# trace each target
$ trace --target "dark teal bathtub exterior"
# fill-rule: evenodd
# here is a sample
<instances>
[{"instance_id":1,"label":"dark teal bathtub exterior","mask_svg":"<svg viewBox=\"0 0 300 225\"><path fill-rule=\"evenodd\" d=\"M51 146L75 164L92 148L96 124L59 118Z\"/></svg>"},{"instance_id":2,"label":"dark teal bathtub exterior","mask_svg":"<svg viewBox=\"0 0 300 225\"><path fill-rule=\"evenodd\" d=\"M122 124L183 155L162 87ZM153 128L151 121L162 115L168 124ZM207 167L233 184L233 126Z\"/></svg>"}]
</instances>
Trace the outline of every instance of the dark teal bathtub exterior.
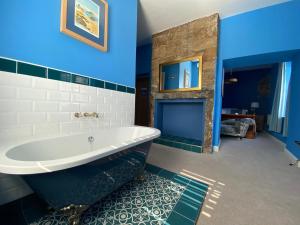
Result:
<instances>
[{"instance_id":1,"label":"dark teal bathtub exterior","mask_svg":"<svg viewBox=\"0 0 300 225\"><path fill-rule=\"evenodd\" d=\"M91 205L98 201L124 184L130 181L136 177L143 174L146 160L152 141L150 141L114 154L87 164L63 170L41 174L27 175L22 176L32 189L54 209L61 209L70 205Z\"/></svg>"}]
</instances>

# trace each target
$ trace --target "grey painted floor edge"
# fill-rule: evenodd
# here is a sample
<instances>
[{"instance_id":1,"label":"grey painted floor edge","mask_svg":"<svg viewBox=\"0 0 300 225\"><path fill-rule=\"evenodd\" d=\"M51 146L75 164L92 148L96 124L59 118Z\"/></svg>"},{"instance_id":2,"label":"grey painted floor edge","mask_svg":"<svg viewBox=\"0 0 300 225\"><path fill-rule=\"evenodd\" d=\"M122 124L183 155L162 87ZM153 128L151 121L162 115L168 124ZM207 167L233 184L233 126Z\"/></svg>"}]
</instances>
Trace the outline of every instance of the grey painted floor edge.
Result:
<instances>
[{"instance_id":1,"label":"grey painted floor edge","mask_svg":"<svg viewBox=\"0 0 300 225\"><path fill-rule=\"evenodd\" d=\"M283 150L283 146L268 135L264 133L260 133L254 140L246 139L240 140L236 138L223 138L220 152L212 154L200 154L184 151L178 151L170 147L154 144L153 145L148 158L148 163L158 166L167 170L197 179L210 185L197 225L300 225L300 169L298 168L289 166L290 160Z\"/></svg>"}]
</instances>

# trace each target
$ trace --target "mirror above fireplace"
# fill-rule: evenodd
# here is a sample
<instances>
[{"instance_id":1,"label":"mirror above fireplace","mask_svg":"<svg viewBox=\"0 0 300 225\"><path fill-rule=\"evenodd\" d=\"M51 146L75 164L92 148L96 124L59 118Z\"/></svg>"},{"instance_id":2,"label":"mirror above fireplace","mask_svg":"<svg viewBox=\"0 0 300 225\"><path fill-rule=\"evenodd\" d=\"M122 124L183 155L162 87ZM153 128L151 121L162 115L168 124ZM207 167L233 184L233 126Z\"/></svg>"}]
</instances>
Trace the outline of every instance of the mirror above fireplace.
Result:
<instances>
[{"instance_id":1,"label":"mirror above fireplace","mask_svg":"<svg viewBox=\"0 0 300 225\"><path fill-rule=\"evenodd\" d=\"M195 57L187 58L180 60L165 63L160 65L160 92L171 92L190 91L194 91L201 90L202 68L202 56Z\"/></svg>"}]
</instances>

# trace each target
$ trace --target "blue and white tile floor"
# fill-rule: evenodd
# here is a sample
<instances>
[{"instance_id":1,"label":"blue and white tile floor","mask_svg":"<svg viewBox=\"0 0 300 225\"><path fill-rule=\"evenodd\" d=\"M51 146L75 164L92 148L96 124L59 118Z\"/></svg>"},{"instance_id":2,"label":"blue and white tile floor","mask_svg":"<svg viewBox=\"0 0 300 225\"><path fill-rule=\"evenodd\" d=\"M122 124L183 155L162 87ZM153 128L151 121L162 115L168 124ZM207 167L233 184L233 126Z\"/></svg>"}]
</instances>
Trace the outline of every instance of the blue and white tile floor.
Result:
<instances>
[{"instance_id":1,"label":"blue and white tile floor","mask_svg":"<svg viewBox=\"0 0 300 225\"><path fill-rule=\"evenodd\" d=\"M123 224L133 225L137 224L142 225L166 224L173 225L191 225L195 224L201 209L208 187L206 184L185 177L148 164L145 173L146 179L143 181L132 181L122 187L94 205L89 208L82 216L81 224L86 225L100 225ZM67 225L67 219L61 212L45 213L48 211L41 210L43 203L38 203L34 199L31 203L27 200L21 204L21 215L23 215L23 224L38 225ZM9 223L9 218L6 219Z\"/></svg>"}]
</instances>

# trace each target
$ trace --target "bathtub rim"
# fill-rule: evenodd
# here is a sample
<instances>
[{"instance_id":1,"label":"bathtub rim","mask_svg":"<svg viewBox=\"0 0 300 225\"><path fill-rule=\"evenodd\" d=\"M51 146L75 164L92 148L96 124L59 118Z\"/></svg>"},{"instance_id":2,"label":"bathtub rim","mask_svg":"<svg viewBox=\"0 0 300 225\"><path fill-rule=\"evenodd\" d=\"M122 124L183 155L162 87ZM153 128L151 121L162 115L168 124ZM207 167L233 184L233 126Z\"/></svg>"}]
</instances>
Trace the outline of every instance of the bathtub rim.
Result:
<instances>
[{"instance_id":1,"label":"bathtub rim","mask_svg":"<svg viewBox=\"0 0 300 225\"><path fill-rule=\"evenodd\" d=\"M105 147L94 151L74 156L59 159L43 161L25 161L12 159L7 156L7 152L13 149L22 145L34 142L51 140L56 138L67 137L86 134L88 132L82 132L74 134L66 135L62 135L49 137L39 138L32 138L23 140L13 144L1 144L0 151L0 173L8 174L13 175L30 175L35 174L48 173L83 165L108 156L132 147L151 141L156 138L160 136L161 132L158 129L150 127L134 126L125 126L127 127L105 128L100 128L96 130L103 130L121 128L133 128L150 129L154 132L149 135L145 135L141 137L133 139L129 139L124 145L123 143L112 147L112 146Z\"/></svg>"}]
</instances>

